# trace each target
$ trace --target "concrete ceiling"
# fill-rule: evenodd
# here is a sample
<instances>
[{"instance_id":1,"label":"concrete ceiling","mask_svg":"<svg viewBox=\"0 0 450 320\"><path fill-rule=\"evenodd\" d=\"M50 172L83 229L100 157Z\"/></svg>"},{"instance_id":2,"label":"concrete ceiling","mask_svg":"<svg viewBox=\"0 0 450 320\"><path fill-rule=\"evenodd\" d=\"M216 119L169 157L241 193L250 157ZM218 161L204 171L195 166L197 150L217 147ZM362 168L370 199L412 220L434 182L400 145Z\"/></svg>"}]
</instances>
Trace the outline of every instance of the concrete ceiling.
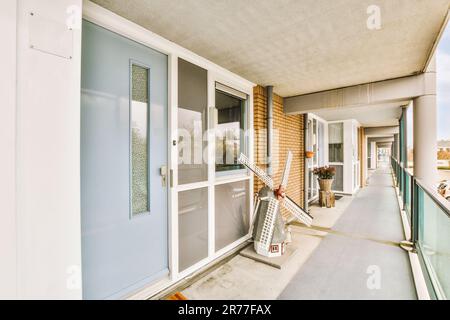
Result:
<instances>
[{"instance_id":1,"label":"concrete ceiling","mask_svg":"<svg viewBox=\"0 0 450 320\"><path fill-rule=\"evenodd\" d=\"M313 113L328 121L338 120L355 119L364 127L375 127L394 126L398 125L398 120L401 114L401 106L407 105L409 101L402 101L404 102L386 103L387 104L361 106L350 108L320 109L319 109Z\"/></svg>"},{"instance_id":2,"label":"concrete ceiling","mask_svg":"<svg viewBox=\"0 0 450 320\"><path fill-rule=\"evenodd\" d=\"M93 0L98 4L236 73L253 82L263 85L273 84L275 92L284 97L406 76L422 71L447 14L450 0L271 0L254 0L250 1L234 0ZM381 30L371 30L367 29L367 8L375 3L381 10Z\"/></svg>"}]
</instances>

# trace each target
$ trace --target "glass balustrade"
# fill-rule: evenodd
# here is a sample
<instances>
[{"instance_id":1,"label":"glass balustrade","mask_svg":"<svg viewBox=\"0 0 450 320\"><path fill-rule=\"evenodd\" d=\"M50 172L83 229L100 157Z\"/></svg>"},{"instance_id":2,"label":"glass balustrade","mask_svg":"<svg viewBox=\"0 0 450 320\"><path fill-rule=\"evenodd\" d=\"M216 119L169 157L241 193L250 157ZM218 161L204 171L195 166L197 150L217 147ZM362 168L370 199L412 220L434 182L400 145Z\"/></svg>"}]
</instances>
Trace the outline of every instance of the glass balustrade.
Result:
<instances>
[{"instance_id":1,"label":"glass balustrade","mask_svg":"<svg viewBox=\"0 0 450 320\"><path fill-rule=\"evenodd\" d=\"M450 203L435 191L432 186L428 186L423 184L414 177L411 172L401 166L394 157L391 160L392 171L395 177L396 184L402 197L403 203L403 207L407 214L410 223L412 236L412 241L415 242L415 247L422 263L424 275L427 282L431 297L438 299L446 299L450 298L450 261Z\"/></svg>"},{"instance_id":2,"label":"glass balustrade","mask_svg":"<svg viewBox=\"0 0 450 320\"><path fill-rule=\"evenodd\" d=\"M418 188L418 208L417 212L419 221L418 244L425 265L434 290L438 298L443 299L450 297L450 221L449 210L445 207L444 198L441 202L436 197L437 195L433 196L420 186Z\"/></svg>"}]
</instances>

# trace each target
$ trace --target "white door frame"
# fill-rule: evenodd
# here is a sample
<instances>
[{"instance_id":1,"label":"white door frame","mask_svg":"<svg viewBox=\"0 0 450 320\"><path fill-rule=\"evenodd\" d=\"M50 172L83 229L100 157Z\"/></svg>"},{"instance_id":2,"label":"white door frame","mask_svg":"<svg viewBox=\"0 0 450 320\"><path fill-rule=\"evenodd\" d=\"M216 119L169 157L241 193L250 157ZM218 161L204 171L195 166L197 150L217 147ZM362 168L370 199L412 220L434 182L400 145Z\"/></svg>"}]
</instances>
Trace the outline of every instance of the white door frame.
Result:
<instances>
[{"instance_id":1,"label":"white door frame","mask_svg":"<svg viewBox=\"0 0 450 320\"><path fill-rule=\"evenodd\" d=\"M315 120L319 123L319 122L324 125L323 140L323 154L322 152L323 159L317 158L317 166L324 166L328 164L328 122L322 118L312 113L307 113L308 122ZM308 161L315 161L312 159L306 159L307 163L305 173L305 175L308 175L308 188L311 188L313 186L314 176L310 177L309 172L311 165ZM306 148L312 148L312 138L310 135L310 131L308 127L308 135L307 144ZM318 193L314 195L311 191L311 198L308 199L308 202L311 202L317 199L319 195ZM317 153L317 157L319 157L319 142L317 139ZM314 134L318 137L318 125ZM314 167L315 163L311 166ZM311 149L306 151L312 151Z\"/></svg>"},{"instance_id":2,"label":"white door frame","mask_svg":"<svg viewBox=\"0 0 450 320\"><path fill-rule=\"evenodd\" d=\"M91 22L167 55L168 61L168 137L169 144L168 151L168 165L170 172L169 182L171 185L168 196L168 225L169 249L168 247L170 276L130 296L131 299L144 299L160 291L211 262L250 238L249 234L224 248L214 253L214 185L244 180L248 180L250 185L249 208L249 216L253 211L253 177L247 174L215 178L215 168L214 161L209 161L208 174L208 181L198 183L187 186L178 186L178 157L177 146L171 142L177 141L176 130L178 126L177 112L178 108L178 57L202 68L208 70L208 107L214 107L214 93L216 81L248 95L248 128L253 128L253 88L255 84L174 43L88 0L83 0L83 18ZM201 187L208 186L209 211L208 209L209 226L208 257L199 262L182 272L178 272L178 191ZM250 129L248 138L249 158L253 162L253 129ZM209 140L209 159L214 159L215 138Z\"/></svg>"},{"instance_id":3,"label":"white door frame","mask_svg":"<svg viewBox=\"0 0 450 320\"><path fill-rule=\"evenodd\" d=\"M359 186L353 188L354 181L355 175L359 177L359 169L355 170L355 167L359 168L361 162L357 160L358 148L358 128L361 126L359 122L354 119L346 119L344 120L329 121L328 124L337 123L343 123L343 149L344 147L343 156L343 162L329 162L329 165L333 166L342 166L343 170L343 190L332 190L335 192L341 194L351 195L355 193L359 188ZM354 152L356 152L356 161L354 156Z\"/></svg>"}]
</instances>

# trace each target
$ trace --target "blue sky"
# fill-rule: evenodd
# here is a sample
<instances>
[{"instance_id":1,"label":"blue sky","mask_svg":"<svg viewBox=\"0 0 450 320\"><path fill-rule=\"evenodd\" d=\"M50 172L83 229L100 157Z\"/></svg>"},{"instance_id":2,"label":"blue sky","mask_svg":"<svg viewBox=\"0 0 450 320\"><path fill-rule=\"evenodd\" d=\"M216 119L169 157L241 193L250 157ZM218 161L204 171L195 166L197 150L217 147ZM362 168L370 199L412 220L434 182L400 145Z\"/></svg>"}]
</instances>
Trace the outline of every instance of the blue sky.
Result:
<instances>
[{"instance_id":1,"label":"blue sky","mask_svg":"<svg viewBox=\"0 0 450 320\"><path fill-rule=\"evenodd\" d=\"M450 23L446 29L438 47L437 56L437 90L438 112L438 139L445 139L450 140Z\"/></svg>"}]
</instances>

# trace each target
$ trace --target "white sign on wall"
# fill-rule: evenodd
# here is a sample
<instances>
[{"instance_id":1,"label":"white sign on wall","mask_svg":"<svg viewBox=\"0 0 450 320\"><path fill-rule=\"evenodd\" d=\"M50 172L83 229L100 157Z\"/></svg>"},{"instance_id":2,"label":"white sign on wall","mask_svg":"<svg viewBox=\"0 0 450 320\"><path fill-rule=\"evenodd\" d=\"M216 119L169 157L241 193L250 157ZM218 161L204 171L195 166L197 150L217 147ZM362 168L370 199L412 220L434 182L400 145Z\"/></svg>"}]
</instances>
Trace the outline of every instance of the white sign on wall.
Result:
<instances>
[{"instance_id":1,"label":"white sign on wall","mask_svg":"<svg viewBox=\"0 0 450 320\"><path fill-rule=\"evenodd\" d=\"M51 20L40 16L35 13L30 13L29 22L29 42L30 48L49 54L68 59L71 59L73 54L73 30L69 28L66 24Z\"/></svg>"}]
</instances>

